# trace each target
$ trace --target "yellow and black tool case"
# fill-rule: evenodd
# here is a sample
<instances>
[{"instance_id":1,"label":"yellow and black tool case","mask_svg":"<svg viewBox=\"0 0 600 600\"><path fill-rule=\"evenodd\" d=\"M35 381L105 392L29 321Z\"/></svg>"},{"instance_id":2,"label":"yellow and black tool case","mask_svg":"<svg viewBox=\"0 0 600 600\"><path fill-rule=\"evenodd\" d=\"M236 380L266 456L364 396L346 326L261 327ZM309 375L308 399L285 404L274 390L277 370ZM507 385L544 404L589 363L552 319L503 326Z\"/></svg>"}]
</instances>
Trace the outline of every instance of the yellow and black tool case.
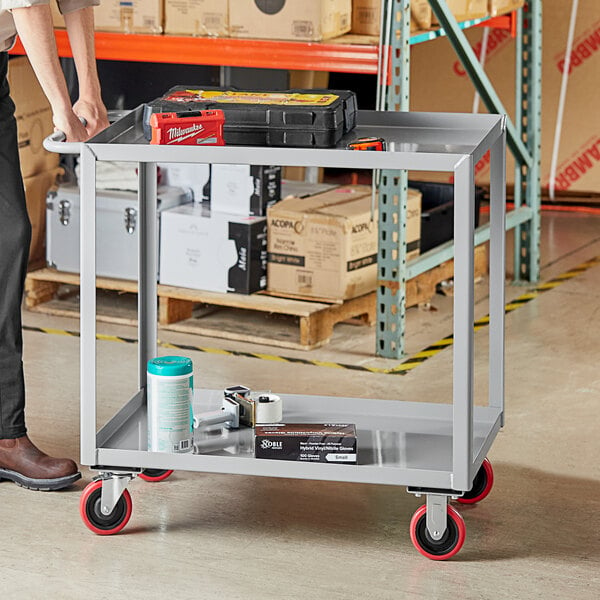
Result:
<instances>
[{"instance_id":1,"label":"yellow and black tool case","mask_svg":"<svg viewBox=\"0 0 600 600\"><path fill-rule=\"evenodd\" d=\"M225 144L323 148L335 146L343 136L355 127L357 108L356 95L351 91L329 90L310 90L296 89L284 91L242 91L231 88L217 88L193 86L177 86L172 88L161 97L146 104L144 112L144 132L147 139L151 138L149 121L152 113L163 112L184 113L190 111L220 109L225 113L224 136Z\"/></svg>"}]
</instances>

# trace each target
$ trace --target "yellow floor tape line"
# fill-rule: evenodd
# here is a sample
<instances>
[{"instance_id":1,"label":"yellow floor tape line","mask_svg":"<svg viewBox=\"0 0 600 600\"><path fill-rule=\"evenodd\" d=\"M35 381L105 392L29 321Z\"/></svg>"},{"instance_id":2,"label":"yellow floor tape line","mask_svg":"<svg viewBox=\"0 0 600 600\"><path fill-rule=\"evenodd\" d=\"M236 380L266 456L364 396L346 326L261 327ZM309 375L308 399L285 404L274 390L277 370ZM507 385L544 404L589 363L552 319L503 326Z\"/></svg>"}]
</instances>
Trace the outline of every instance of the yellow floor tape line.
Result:
<instances>
[{"instance_id":1,"label":"yellow floor tape line","mask_svg":"<svg viewBox=\"0 0 600 600\"><path fill-rule=\"evenodd\" d=\"M179 344L158 341L159 347L167 349L193 351L225 356L231 356L298 364L330 368L343 369L389 375L404 375L453 344L453 336L449 335L409 357L400 364L390 368L381 368L339 363L335 362L240 351ZM592 267L600 264L600 256L591 259L566 272L561 274L525 293L505 305L505 312L508 313L539 297L544 292L549 291L583 273ZM39 327L23 326L23 330L48 334L79 337L79 332ZM136 339L111 335L97 334L97 340L130 343L137 343ZM474 322L474 330L478 331L489 325L489 314Z\"/></svg>"}]
</instances>

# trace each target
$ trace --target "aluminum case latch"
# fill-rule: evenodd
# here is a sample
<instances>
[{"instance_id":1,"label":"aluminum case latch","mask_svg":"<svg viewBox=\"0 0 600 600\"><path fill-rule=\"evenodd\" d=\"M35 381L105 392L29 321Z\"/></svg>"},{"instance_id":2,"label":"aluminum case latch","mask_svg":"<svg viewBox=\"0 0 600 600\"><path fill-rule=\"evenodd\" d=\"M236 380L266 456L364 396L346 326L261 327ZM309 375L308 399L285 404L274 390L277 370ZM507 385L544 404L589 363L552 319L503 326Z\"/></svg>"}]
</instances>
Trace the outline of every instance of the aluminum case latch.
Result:
<instances>
[{"instance_id":1,"label":"aluminum case latch","mask_svg":"<svg viewBox=\"0 0 600 600\"><path fill-rule=\"evenodd\" d=\"M71 216L71 202L68 200L60 200L58 205L59 207L59 217L60 223L64 226L68 226Z\"/></svg>"},{"instance_id":2,"label":"aluminum case latch","mask_svg":"<svg viewBox=\"0 0 600 600\"><path fill-rule=\"evenodd\" d=\"M135 231L137 223L137 210L131 207L127 207L124 212L124 218L125 228L128 234L133 235Z\"/></svg>"}]
</instances>

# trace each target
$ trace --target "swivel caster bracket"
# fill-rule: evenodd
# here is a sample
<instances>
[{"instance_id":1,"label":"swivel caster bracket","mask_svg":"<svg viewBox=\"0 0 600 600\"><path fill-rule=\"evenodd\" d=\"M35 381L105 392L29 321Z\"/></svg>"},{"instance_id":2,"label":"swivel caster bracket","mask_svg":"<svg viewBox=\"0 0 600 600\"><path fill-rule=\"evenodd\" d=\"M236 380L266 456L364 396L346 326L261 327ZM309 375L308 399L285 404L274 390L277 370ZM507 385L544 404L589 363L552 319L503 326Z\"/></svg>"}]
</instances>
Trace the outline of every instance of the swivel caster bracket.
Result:
<instances>
[{"instance_id":1,"label":"swivel caster bracket","mask_svg":"<svg viewBox=\"0 0 600 600\"><path fill-rule=\"evenodd\" d=\"M113 511L126 488L135 475L131 473L102 473L101 478L103 481L101 491L101 512L105 515L110 515Z\"/></svg>"},{"instance_id":2,"label":"swivel caster bracket","mask_svg":"<svg viewBox=\"0 0 600 600\"><path fill-rule=\"evenodd\" d=\"M426 494L426 501L427 510L426 515L426 521L427 531L434 541L439 541L443 536L447 527L447 512L448 496L441 494Z\"/></svg>"},{"instance_id":3,"label":"swivel caster bracket","mask_svg":"<svg viewBox=\"0 0 600 600\"><path fill-rule=\"evenodd\" d=\"M406 490L418 497L425 495L426 499L426 525L428 533L434 541L438 541L442 539L447 528L448 498L455 499L461 494L451 490L436 490L424 488L409 488Z\"/></svg>"}]
</instances>

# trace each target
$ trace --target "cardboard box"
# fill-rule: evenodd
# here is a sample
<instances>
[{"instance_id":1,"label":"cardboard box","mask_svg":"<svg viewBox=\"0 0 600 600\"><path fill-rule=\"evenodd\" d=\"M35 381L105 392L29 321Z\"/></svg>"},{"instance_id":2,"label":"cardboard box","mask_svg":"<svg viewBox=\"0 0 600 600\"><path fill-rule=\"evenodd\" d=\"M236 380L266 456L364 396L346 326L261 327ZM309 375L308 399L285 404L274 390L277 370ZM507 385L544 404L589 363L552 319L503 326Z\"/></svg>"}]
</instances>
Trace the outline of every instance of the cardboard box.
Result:
<instances>
[{"instance_id":1,"label":"cardboard box","mask_svg":"<svg viewBox=\"0 0 600 600\"><path fill-rule=\"evenodd\" d=\"M260 425L255 427L255 458L311 462L357 464L357 441L355 425L330 423L324 424L295 424L284 424Z\"/></svg>"},{"instance_id":2,"label":"cardboard box","mask_svg":"<svg viewBox=\"0 0 600 600\"><path fill-rule=\"evenodd\" d=\"M227 0L165 0L165 33L170 34L200 36L225 37L229 36L229 9Z\"/></svg>"},{"instance_id":3,"label":"cardboard box","mask_svg":"<svg viewBox=\"0 0 600 600\"><path fill-rule=\"evenodd\" d=\"M218 164L212 164L210 204L212 211L224 212L246 216L266 216L268 207L273 205L281 199L281 166L269 166Z\"/></svg>"},{"instance_id":4,"label":"cardboard box","mask_svg":"<svg viewBox=\"0 0 600 600\"><path fill-rule=\"evenodd\" d=\"M281 184L281 198L284 199L290 197L303 198L329 191L339 186L338 185L329 183L313 183L302 180L302 181L282 179Z\"/></svg>"},{"instance_id":5,"label":"cardboard box","mask_svg":"<svg viewBox=\"0 0 600 600\"><path fill-rule=\"evenodd\" d=\"M58 154L47 152L42 146L44 138L51 134L54 130L51 107L40 86L28 59L24 57L10 59L8 71L8 79L12 97L16 106L15 116L17 121L19 153L22 174L24 178L40 173L57 169L60 158Z\"/></svg>"},{"instance_id":6,"label":"cardboard box","mask_svg":"<svg viewBox=\"0 0 600 600\"><path fill-rule=\"evenodd\" d=\"M520 8L525 4L524 0L489 0L489 13L492 17L511 12Z\"/></svg>"},{"instance_id":7,"label":"cardboard box","mask_svg":"<svg viewBox=\"0 0 600 600\"><path fill-rule=\"evenodd\" d=\"M353 0L352 9L352 33L367 35L380 35L381 15L381 0ZM411 31L430 29L431 25L432 13L428 0L411 0Z\"/></svg>"},{"instance_id":8,"label":"cardboard box","mask_svg":"<svg viewBox=\"0 0 600 600\"><path fill-rule=\"evenodd\" d=\"M197 204L189 204L165 211L161 218L160 269L160 284L218 292L252 293L266 288L266 273L267 237L266 217L248 217L212 212Z\"/></svg>"},{"instance_id":9,"label":"cardboard box","mask_svg":"<svg viewBox=\"0 0 600 600\"><path fill-rule=\"evenodd\" d=\"M101 4L94 9L95 30L100 31L131 33L151 33L158 34L163 32L164 10L163 0L130 0L126 2L119 0L102 0Z\"/></svg>"},{"instance_id":10,"label":"cardboard box","mask_svg":"<svg viewBox=\"0 0 600 600\"><path fill-rule=\"evenodd\" d=\"M432 11L428 0L411 0L411 30L427 30L431 28L432 22Z\"/></svg>"},{"instance_id":11,"label":"cardboard box","mask_svg":"<svg viewBox=\"0 0 600 600\"><path fill-rule=\"evenodd\" d=\"M59 9L57 0L50 0L49 4L51 9L52 17L54 28L59 29L65 29L66 25L65 24L64 18L61 13Z\"/></svg>"},{"instance_id":12,"label":"cardboard box","mask_svg":"<svg viewBox=\"0 0 600 600\"><path fill-rule=\"evenodd\" d=\"M158 163L161 175L161 184L179 187L190 191L194 202L208 202L210 198L211 174L211 166L207 164L181 163Z\"/></svg>"},{"instance_id":13,"label":"cardboard box","mask_svg":"<svg viewBox=\"0 0 600 600\"><path fill-rule=\"evenodd\" d=\"M268 209L268 289L272 291L336 301L356 297L373 291L377 284L377 252L378 246L377 213L371 222L371 186L347 186L307 198L288 198ZM411 190L409 194L409 212L407 228L410 256L418 255L420 227L420 194Z\"/></svg>"},{"instance_id":14,"label":"cardboard box","mask_svg":"<svg viewBox=\"0 0 600 600\"><path fill-rule=\"evenodd\" d=\"M269 0L229 0L230 36L240 38L252 38L279 39L301 41L319 41L341 35L349 31L351 26L351 0L280 0L276 3Z\"/></svg>"},{"instance_id":15,"label":"cardboard box","mask_svg":"<svg viewBox=\"0 0 600 600\"><path fill-rule=\"evenodd\" d=\"M446 0L447 6L455 17L457 21L463 21L481 18L488 16L488 0ZM434 24L439 24L434 14L431 19Z\"/></svg>"},{"instance_id":16,"label":"cardboard box","mask_svg":"<svg viewBox=\"0 0 600 600\"><path fill-rule=\"evenodd\" d=\"M57 177L63 172L59 167L48 171L42 172L24 179L24 184L26 199L27 209L32 228L32 234L29 257L29 263L31 267L39 267L44 266L45 262L46 218L46 198L48 193L56 184Z\"/></svg>"},{"instance_id":17,"label":"cardboard box","mask_svg":"<svg viewBox=\"0 0 600 600\"><path fill-rule=\"evenodd\" d=\"M600 47L598 40L600 29L600 17L597 0L580 0L577 19L555 179L557 192L600 193L600 121L598 117L597 84L600 79ZM411 111L472 112L474 89L459 60L453 52L447 38L411 47ZM542 135L541 177L543 189L548 189L555 131L571 9L571 4L556 0L544 0L542 75ZM485 69L510 116L514 120L515 75L514 70L514 43L508 31L492 29L490 33ZM476 165L476 182L483 184L489 183L489 154ZM481 48L482 29L475 29L465 32L477 54ZM430 174L418 173L410 176L417 179L449 180L449 174ZM514 183L514 161L509 151L507 163L507 182ZM481 103L480 112L485 112L485 108Z\"/></svg>"}]
</instances>

